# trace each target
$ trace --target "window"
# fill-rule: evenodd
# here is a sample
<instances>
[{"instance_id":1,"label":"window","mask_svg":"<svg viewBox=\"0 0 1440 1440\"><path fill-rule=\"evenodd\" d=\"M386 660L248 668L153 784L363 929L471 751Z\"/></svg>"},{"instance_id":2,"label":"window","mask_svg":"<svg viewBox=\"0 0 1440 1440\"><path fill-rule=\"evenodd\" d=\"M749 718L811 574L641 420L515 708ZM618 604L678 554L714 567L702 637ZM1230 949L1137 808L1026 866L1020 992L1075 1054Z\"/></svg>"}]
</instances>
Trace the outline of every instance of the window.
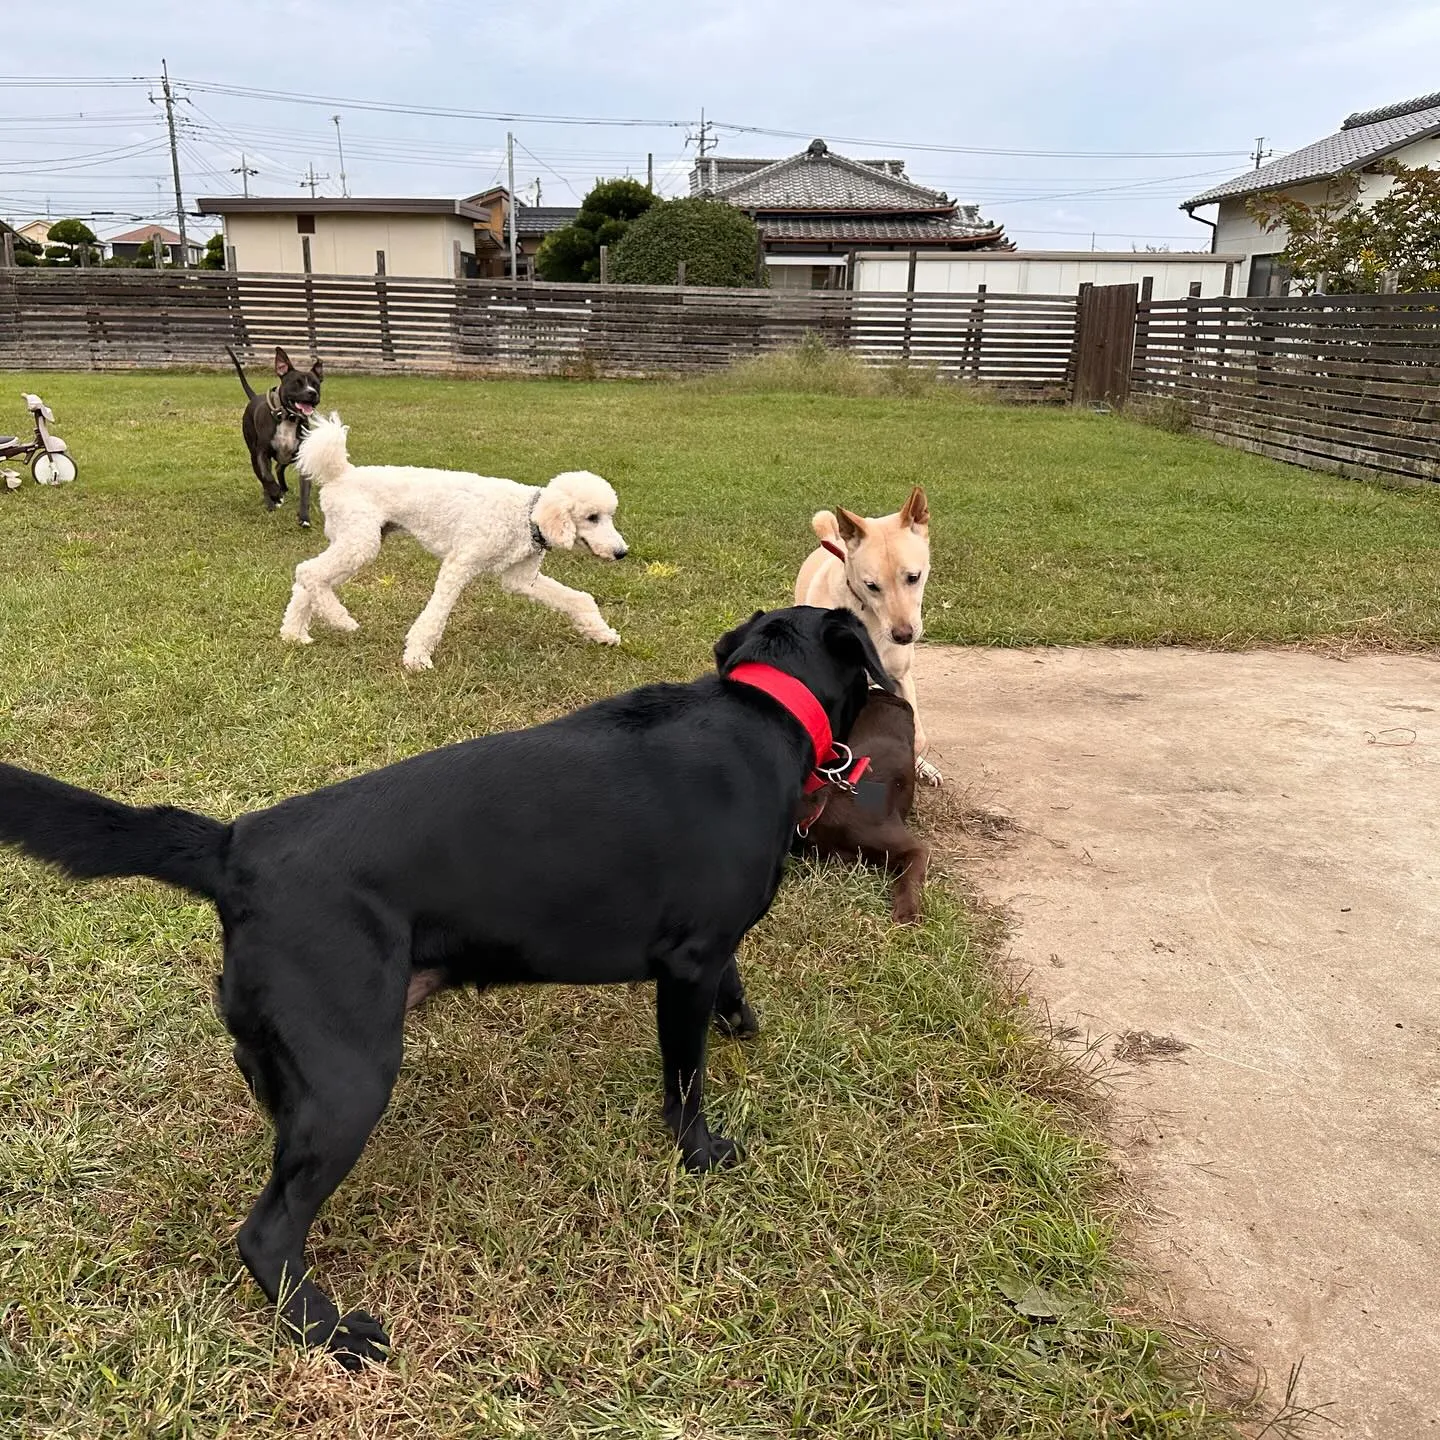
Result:
<instances>
[{"instance_id":1,"label":"window","mask_svg":"<svg viewBox=\"0 0 1440 1440\"><path fill-rule=\"evenodd\" d=\"M1246 292L1247 297L1282 296L1289 294L1290 271L1281 263L1279 253L1252 256Z\"/></svg>"},{"instance_id":2,"label":"window","mask_svg":"<svg viewBox=\"0 0 1440 1440\"><path fill-rule=\"evenodd\" d=\"M303 235L312 235L316 234L315 218L314 214L296 214L297 233Z\"/></svg>"}]
</instances>

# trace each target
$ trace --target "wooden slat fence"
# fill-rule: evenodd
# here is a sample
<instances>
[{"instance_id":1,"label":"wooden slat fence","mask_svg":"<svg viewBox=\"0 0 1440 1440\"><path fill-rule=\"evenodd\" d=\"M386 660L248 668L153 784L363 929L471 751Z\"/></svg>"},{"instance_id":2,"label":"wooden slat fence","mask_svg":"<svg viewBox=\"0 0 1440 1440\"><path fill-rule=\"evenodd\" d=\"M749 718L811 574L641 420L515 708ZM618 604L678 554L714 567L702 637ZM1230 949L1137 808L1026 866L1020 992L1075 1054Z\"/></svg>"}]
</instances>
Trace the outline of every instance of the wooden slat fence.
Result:
<instances>
[{"instance_id":1,"label":"wooden slat fence","mask_svg":"<svg viewBox=\"0 0 1440 1440\"><path fill-rule=\"evenodd\" d=\"M0 268L0 366L40 369L223 366L225 344L254 361L277 345L318 355L331 365L354 372L420 371L552 373L580 367L597 374L639 374L715 370L815 335L874 364L906 363L930 365L945 374L1003 386L1058 389L1067 383L1075 345L1077 302L1071 296L949 295L534 284L528 282L252 274Z\"/></svg>"},{"instance_id":2,"label":"wooden slat fence","mask_svg":"<svg viewBox=\"0 0 1440 1440\"><path fill-rule=\"evenodd\" d=\"M1138 307L1132 391L1182 401L1191 408L1195 427L1230 445L1294 463L1357 478L1389 477L1407 480L1440 481L1440 294L1243 299L1215 298L1143 303Z\"/></svg>"}]
</instances>

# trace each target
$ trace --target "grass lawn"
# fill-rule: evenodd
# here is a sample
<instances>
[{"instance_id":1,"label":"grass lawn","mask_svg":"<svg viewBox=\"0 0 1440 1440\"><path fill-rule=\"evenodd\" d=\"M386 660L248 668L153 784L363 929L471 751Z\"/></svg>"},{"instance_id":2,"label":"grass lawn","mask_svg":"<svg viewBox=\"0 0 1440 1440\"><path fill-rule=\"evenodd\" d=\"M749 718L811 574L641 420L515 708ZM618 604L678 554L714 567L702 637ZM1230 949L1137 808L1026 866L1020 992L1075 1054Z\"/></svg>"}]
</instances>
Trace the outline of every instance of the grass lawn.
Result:
<instances>
[{"instance_id":1,"label":"grass lawn","mask_svg":"<svg viewBox=\"0 0 1440 1440\"><path fill-rule=\"evenodd\" d=\"M742 955L765 1033L711 1048L714 1113L751 1151L742 1169L698 1180L677 1170L661 1121L650 997L638 989L447 995L410 1020L408 1063L371 1148L317 1225L312 1254L328 1291L385 1319L397 1346L392 1365L354 1377L279 1340L231 1239L267 1173L269 1142L208 1003L219 939L210 908L145 881L78 889L5 853L0 878L0 1429L26 1436L686 1437L1197 1436L1224 1433L1180 1352L1129 1308L1117 1268L1103 1154L1070 1102L1075 1079L1031 1035L1022 1006L991 976L982 933L943 883L931 886L925 926L896 933L878 876L799 867ZM296 529L292 507L266 517L238 435L239 388L229 376L6 376L4 419L21 425L20 388L46 396L81 468L74 487L0 494L0 755L139 802L184 804L224 816L471 734L528 723L639 682L697 674L716 635L757 606L784 603L819 504L890 511L916 481L929 488L938 547L927 612L931 639L973 642L1355 640L1421 646L1440 637L1440 564L1434 499L1335 482L1108 417L985 406L948 395L860 399L677 386L332 379L357 459L465 466L530 481L588 466L616 483L631 558L617 567L562 554L547 569L592 591L625 640L617 651L581 643L558 616L478 582L459 604L429 675L401 671L402 636L427 595L435 566L400 536L344 594L363 629L291 652L276 638L294 564L323 542Z\"/></svg>"}]
</instances>

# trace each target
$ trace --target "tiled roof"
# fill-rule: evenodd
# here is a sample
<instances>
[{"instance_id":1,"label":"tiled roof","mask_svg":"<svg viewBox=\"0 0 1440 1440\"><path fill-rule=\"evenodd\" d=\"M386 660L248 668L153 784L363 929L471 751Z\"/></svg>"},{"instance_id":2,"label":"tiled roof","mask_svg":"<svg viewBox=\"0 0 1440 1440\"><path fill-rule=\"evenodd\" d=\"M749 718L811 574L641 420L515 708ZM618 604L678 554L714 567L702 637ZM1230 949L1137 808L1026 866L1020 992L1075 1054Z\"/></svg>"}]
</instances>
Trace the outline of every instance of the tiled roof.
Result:
<instances>
[{"instance_id":1,"label":"tiled roof","mask_svg":"<svg viewBox=\"0 0 1440 1440\"><path fill-rule=\"evenodd\" d=\"M950 208L951 202L944 194L916 184L876 165L853 160L830 151L823 141L816 140L805 151L721 184L713 193L714 197L746 210L857 210L918 211Z\"/></svg>"},{"instance_id":2,"label":"tiled roof","mask_svg":"<svg viewBox=\"0 0 1440 1440\"><path fill-rule=\"evenodd\" d=\"M545 236L572 223L579 214L580 206L538 206L518 205L515 212L517 236Z\"/></svg>"},{"instance_id":3,"label":"tiled roof","mask_svg":"<svg viewBox=\"0 0 1440 1440\"><path fill-rule=\"evenodd\" d=\"M690 173L690 193L697 196L706 190L713 192L739 178L781 163L781 159L712 156L695 162ZM893 158L862 158L854 162L893 176L904 178L905 161Z\"/></svg>"},{"instance_id":4,"label":"tiled roof","mask_svg":"<svg viewBox=\"0 0 1440 1440\"><path fill-rule=\"evenodd\" d=\"M1349 116L1338 132L1257 169L1251 170L1185 201L1180 208L1187 209L1224 199L1259 194L1347 173L1383 157L1411 143L1440 134L1440 96L1430 95L1407 102Z\"/></svg>"},{"instance_id":5,"label":"tiled roof","mask_svg":"<svg viewBox=\"0 0 1440 1440\"><path fill-rule=\"evenodd\" d=\"M107 243L143 243L157 236L165 245L179 245L180 235L162 226L156 225L148 225L110 238Z\"/></svg>"},{"instance_id":6,"label":"tiled roof","mask_svg":"<svg viewBox=\"0 0 1440 1440\"><path fill-rule=\"evenodd\" d=\"M756 223L765 241L787 240L836 242L870 246L878 245L947 244L962 248L1008 248L1002 228L985 222L973 223L954 215L818 215L761 216Z\"/></svg>"}]
</instances>

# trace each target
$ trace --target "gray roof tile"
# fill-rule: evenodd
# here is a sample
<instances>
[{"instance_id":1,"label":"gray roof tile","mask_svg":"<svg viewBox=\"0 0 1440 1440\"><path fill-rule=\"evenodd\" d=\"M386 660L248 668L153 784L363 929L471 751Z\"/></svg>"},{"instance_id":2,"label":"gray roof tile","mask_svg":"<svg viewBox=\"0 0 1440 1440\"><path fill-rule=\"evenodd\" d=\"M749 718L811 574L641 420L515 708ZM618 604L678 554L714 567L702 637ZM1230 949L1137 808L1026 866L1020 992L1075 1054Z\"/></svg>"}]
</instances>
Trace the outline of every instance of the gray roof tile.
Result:
<instances>
[{"instance_id":1,"label":"gray roof tile","mask_svg":"<svg viewBox=\"0 0 1440 1440\"><path fill-rule=\"evenodd\" d=\"M922 187L893 172L895 162L864 163L837 154L817 140L805 151L727 180L721 171L721 184L712 192L715 197L741 208L753 210L867 210L907 211L945 209L952 204L944 193Z\"/></svg>"},{"instance_id":2,"label":"gray roof tile","mask_svg":"<svg viewBox=\"0 0 1440 1440\"><path fill-rule=\"evenodd\" d=\"M1216 186L1182 203L1182 210L1224 199L1260 194L1353 171L1412 142L1440 134L1440 96L1431 96L1381 109L1350 115L1339 132Z\"/></svg>"},{"instance_id":3,"label":"gray roof tile","mask_svg":"<svg viewBox=\"0 0 1440 1440\"><path fill-rule=\"evenodd\" d=\"M534 206L521 204L516 207L515 212L517 236L545 236L572 223L579 214L580 206Z\"/></svg>"},{"instance_id":4,"label":"gray roof tile","mask_svg":"<svg viewBox=\"0 0 1440 1440\"><path fill-rule=\"evenodd\" d=\"M971 223L957 216L931 215L908 216L902 215L814 215L761 216L757 222L764 240L805 240L852 243L864 245L891 244L974 242L975 248L999 248L1006 245L1002 229L987 222Z\"/></svg>"}]
</instances>

